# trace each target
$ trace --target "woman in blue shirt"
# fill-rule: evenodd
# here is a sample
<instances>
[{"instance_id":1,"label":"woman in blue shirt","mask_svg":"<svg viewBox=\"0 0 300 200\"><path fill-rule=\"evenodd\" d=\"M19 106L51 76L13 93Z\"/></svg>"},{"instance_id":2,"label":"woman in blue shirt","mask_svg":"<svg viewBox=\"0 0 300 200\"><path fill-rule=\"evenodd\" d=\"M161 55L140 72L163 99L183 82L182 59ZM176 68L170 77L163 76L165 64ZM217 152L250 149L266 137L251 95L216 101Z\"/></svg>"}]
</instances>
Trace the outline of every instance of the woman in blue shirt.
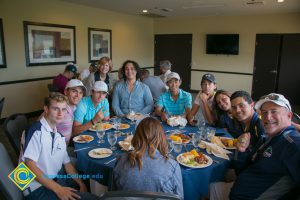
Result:
<instances>
[{"instance_id":1,"label":"woman in blue shirt","mask_svg":"<svg viewBox=\"0 0 300 200\"><path fill-rule=\"evenodd\" d=\"M140 76L140 68L137 62L130 60L128 60L123 63L122 70L124 79L118 82L114 89L113 94L112 107L114 112L116 116L122 116L126 115L132 111L139 113L147 114L152 112L154 104L153 105L153 100L151 92L148 86L138 80Z\"/></svg>"},{"instance_id":2,"label":"woman in blue shirt","mask_svg":"<svg viewBox=\"0 0 300 200\"><path fill-rule=\"evenodd\" d=\"M134 150L122 155L117 161L114 171L114 181L117 190L133 191L142 191L159 192L175 194L179 195L183 200L183 190L181 170L179 164L174 160L168 158L168 143L161 124L158 120L148 117L141 121L137 127L136 132L132 140L132 143Z\"/></svg>"}]
</instances>

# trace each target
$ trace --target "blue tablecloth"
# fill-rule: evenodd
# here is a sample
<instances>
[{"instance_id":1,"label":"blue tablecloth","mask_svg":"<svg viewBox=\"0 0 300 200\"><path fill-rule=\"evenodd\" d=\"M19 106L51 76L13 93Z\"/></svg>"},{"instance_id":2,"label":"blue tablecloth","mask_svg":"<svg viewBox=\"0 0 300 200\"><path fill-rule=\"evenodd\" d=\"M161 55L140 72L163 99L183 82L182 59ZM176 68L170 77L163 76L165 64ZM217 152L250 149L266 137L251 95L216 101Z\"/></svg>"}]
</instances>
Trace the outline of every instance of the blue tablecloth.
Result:
<instances>
[{"instance_id":1,"label":"blue tablecloth","mask_svg":"<svg viewBox=\"0 0 300 200\"><path fill-rule=\"evenodd\" d=\"M209 184L212 182L223 180L224 174L230 163L230 161L219 158L212 155L209 155L214 161L212 165L206 168L196 169L181 166L182 176L183 180L184 194L184 200L197 200L204 196L208 196L208 192ZM95 139L92 142L83 144L75 143L75 149L80 149L86 147L93 147L76 152L77 156L77 168L82 171L91 178L95 180L104 185L107 185L109 189L111 189L112 183L112 171L115 161L105 165L105 162L110 161L118 155L125 152L122 152L119 146L113 153L113 155L107 158L99 159L95 159L88 156L89 151L95 148L109 148L110 146L107 141L106 135L104 138L105 143L98 145L96 133L91 131L86 131L84 134L92 135ZM187 125L183 130L185 130L185 133L197 132L199 128ZM232 137L222 129L216 128L216 136L226 136ZM163 123L163 126L165 131L178 129L178 127L171 127ZM182 150L182 152L188 151L194 148L191 144L187 144ZM134 131L134 124L128 129L122 131L126 133ZM124 140L125 136L119 136L118 141ZM127 120L123 119L123 123L131 123ZM113 129L107 131L107 133L116 131ZM174 157L178 155L173 152ZM201 151L206 154L202 149Z\"/></svg>"}]
</instances>

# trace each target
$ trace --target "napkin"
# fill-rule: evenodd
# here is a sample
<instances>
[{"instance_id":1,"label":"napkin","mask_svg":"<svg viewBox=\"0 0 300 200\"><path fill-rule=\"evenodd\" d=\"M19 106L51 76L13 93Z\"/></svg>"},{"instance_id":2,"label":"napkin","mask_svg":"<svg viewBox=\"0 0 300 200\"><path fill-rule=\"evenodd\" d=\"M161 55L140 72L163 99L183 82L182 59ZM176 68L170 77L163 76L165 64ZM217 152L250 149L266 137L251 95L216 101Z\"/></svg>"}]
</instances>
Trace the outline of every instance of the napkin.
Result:
<instances>
[{"instance_id":1,"label":"napkin","mask_svg":"<svg viewBox=\"0 0 300 200\"><path fill-rule=\"evenodd\" d=\"M215 136L212 136L211 139L211 143L213 143L219 146L220 147L221 147L225 149L226 147L222 142L219 137Z\"/></svg>"},{"instance_id":2,"label":"napkin","mask_svg":"<svg viewBox=\"0 0 300 200\"><path fill-rule=\"evenodd\" d=\"M123 150L128 151L132 150L134 149L132 145L131 144L131 140L132 142L133 135L131 135L127 136L124 140L125 141L120 141L119 144L122 148Z\"/></svg>"},{"instance_id":3,"label":"napkin","mask_svg":"<svg viewBox=\"0 0 300 200\"><path fill-rule=\"evenodd\" d=\"M200 148L205 149L206 149L207 153L211 154L211 153L217 157L219 157L224 159L229 160L229 156L227 154L231 153L231 152L225 149L224 149L216 144L203 141L201 141L199 145Z\"/></svg>"},{"instance_id":4,"label":"napkin","mask_svg":"<svg viewBox=\"0 0 300 200\"><path fill-rule=\"evenodd\" d=\"M167 124L173 127L174 126L182 126L182 127L186 126L187 122L188 121L184 118L180 116L175 116L177 117L172 117L167 120Z\"/></svg>"}]
</instances>

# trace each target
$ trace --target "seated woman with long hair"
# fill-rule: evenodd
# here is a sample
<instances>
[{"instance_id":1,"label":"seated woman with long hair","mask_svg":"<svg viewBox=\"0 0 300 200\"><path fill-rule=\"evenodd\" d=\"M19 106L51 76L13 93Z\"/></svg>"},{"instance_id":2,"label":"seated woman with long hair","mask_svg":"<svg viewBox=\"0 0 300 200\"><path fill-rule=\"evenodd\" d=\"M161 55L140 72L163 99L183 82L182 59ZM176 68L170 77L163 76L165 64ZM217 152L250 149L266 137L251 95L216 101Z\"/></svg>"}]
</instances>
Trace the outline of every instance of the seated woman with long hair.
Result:
<instances>
[{"instance_id":1,"label":"seated woman with long hair","mask_svg":"<svg viewBox=\"0 0 300 200\"><path fill-rule=\"evenodd\" d=\"M114 169L114 179L115 185L118 190L135 191L144 191L159 192L177 194L183 199L183 190L181 170L179 164L174 160L168 158L168 143L161 124L158 120L148 117L141 121L137 127L135 134L132 140L132 143L134 150L121 155L118 159Z\"/></svg>"},{"instance_id":2,"label":"seated woman with long hair","mask_svg":"<svg viewBox=\"0 0 300 200\"><path fill-rule=\"evenodd\" d=\"M242 131L238 123L234 120L232 115L231 112L231 103L230 99L231 95L228 91L222 90L217 90L214 96L214 99L213 104L215 107L217 119L216 124L217 127L223 128L227 131L235 138L237 138L243 130Z\"/></svg>"}]
</instances>

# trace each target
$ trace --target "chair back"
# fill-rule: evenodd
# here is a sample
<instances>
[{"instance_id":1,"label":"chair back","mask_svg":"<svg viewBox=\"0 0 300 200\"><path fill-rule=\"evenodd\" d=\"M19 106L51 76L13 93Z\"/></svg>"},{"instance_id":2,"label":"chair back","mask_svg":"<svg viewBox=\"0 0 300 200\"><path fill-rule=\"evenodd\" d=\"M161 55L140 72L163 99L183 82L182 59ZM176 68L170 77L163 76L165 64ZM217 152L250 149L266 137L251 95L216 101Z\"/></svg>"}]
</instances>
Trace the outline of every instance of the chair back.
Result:
<instances>
[{"instance_id":1,"label":"chair back","mask_svg":"<svg viewBox=\"0 0 300 200\"><path fill-rule=\"evenodd\" d=\"M293 113L292 120L294 123L299 124L300 124L300 117L297 113Z\"/></svg>"},{"instance_id":2,"label":"chair back","mask_svg":"<svg viewBox=\"0 0 300 200\"><path fill-rule=\"evenodd\" d=\"M180 200L180 198L178 195L166 193L156 192L137 191L110 191L105 193L99 198L102 200L157 200Z\"/></svg>"},{"instance_id":3,"label":"chair back","mask_svg":"<svg viewBox=\"0 0 300 200\"><path fill-rule=\"evenodd\" d=\"M56 87L52 84L48 84L47 87L48 87L48 91L51 92L58 92L58 88Z\"/></svg>"},{"instance_id":4,"label":"chair back","mask_svg":"<svg viewBox=\"0 0 300 200\"><path fill-rule=\"evenodd\" d=\"M18 155L19 155L20 151L20 142L22 134L23 131L27 129L29 125L28 120L24 114L21 114L17 113L19 114L14 114L10 116L7 118L6 119L4 123L4 131L6 134L12 146Z\"/></svg>"},{"instance_id":5,"label":"chair back","mask_svg":"<svg viewBox=\"0 0 300 200\"><path fill-rule=\"evenodd\" d=\"M4 106L4 102L5 98L3 97L0 101L0 120L1 118L1 114Z\"/></svg>"},{"instance_id":6,"label":"chair back","mask_svg":"<svg viewBox=\"0 0 300 200\"><path fill-rule=\"evenodd\" d=\"M15 167L12 162L3 144L1 142L0 144L0 161L1 165L0 170L0 188L1 192L6 200L19 200L23 199L23 196L21 191L8 177L9 174L13 171Z\"/></svg>"}]
</instances>

